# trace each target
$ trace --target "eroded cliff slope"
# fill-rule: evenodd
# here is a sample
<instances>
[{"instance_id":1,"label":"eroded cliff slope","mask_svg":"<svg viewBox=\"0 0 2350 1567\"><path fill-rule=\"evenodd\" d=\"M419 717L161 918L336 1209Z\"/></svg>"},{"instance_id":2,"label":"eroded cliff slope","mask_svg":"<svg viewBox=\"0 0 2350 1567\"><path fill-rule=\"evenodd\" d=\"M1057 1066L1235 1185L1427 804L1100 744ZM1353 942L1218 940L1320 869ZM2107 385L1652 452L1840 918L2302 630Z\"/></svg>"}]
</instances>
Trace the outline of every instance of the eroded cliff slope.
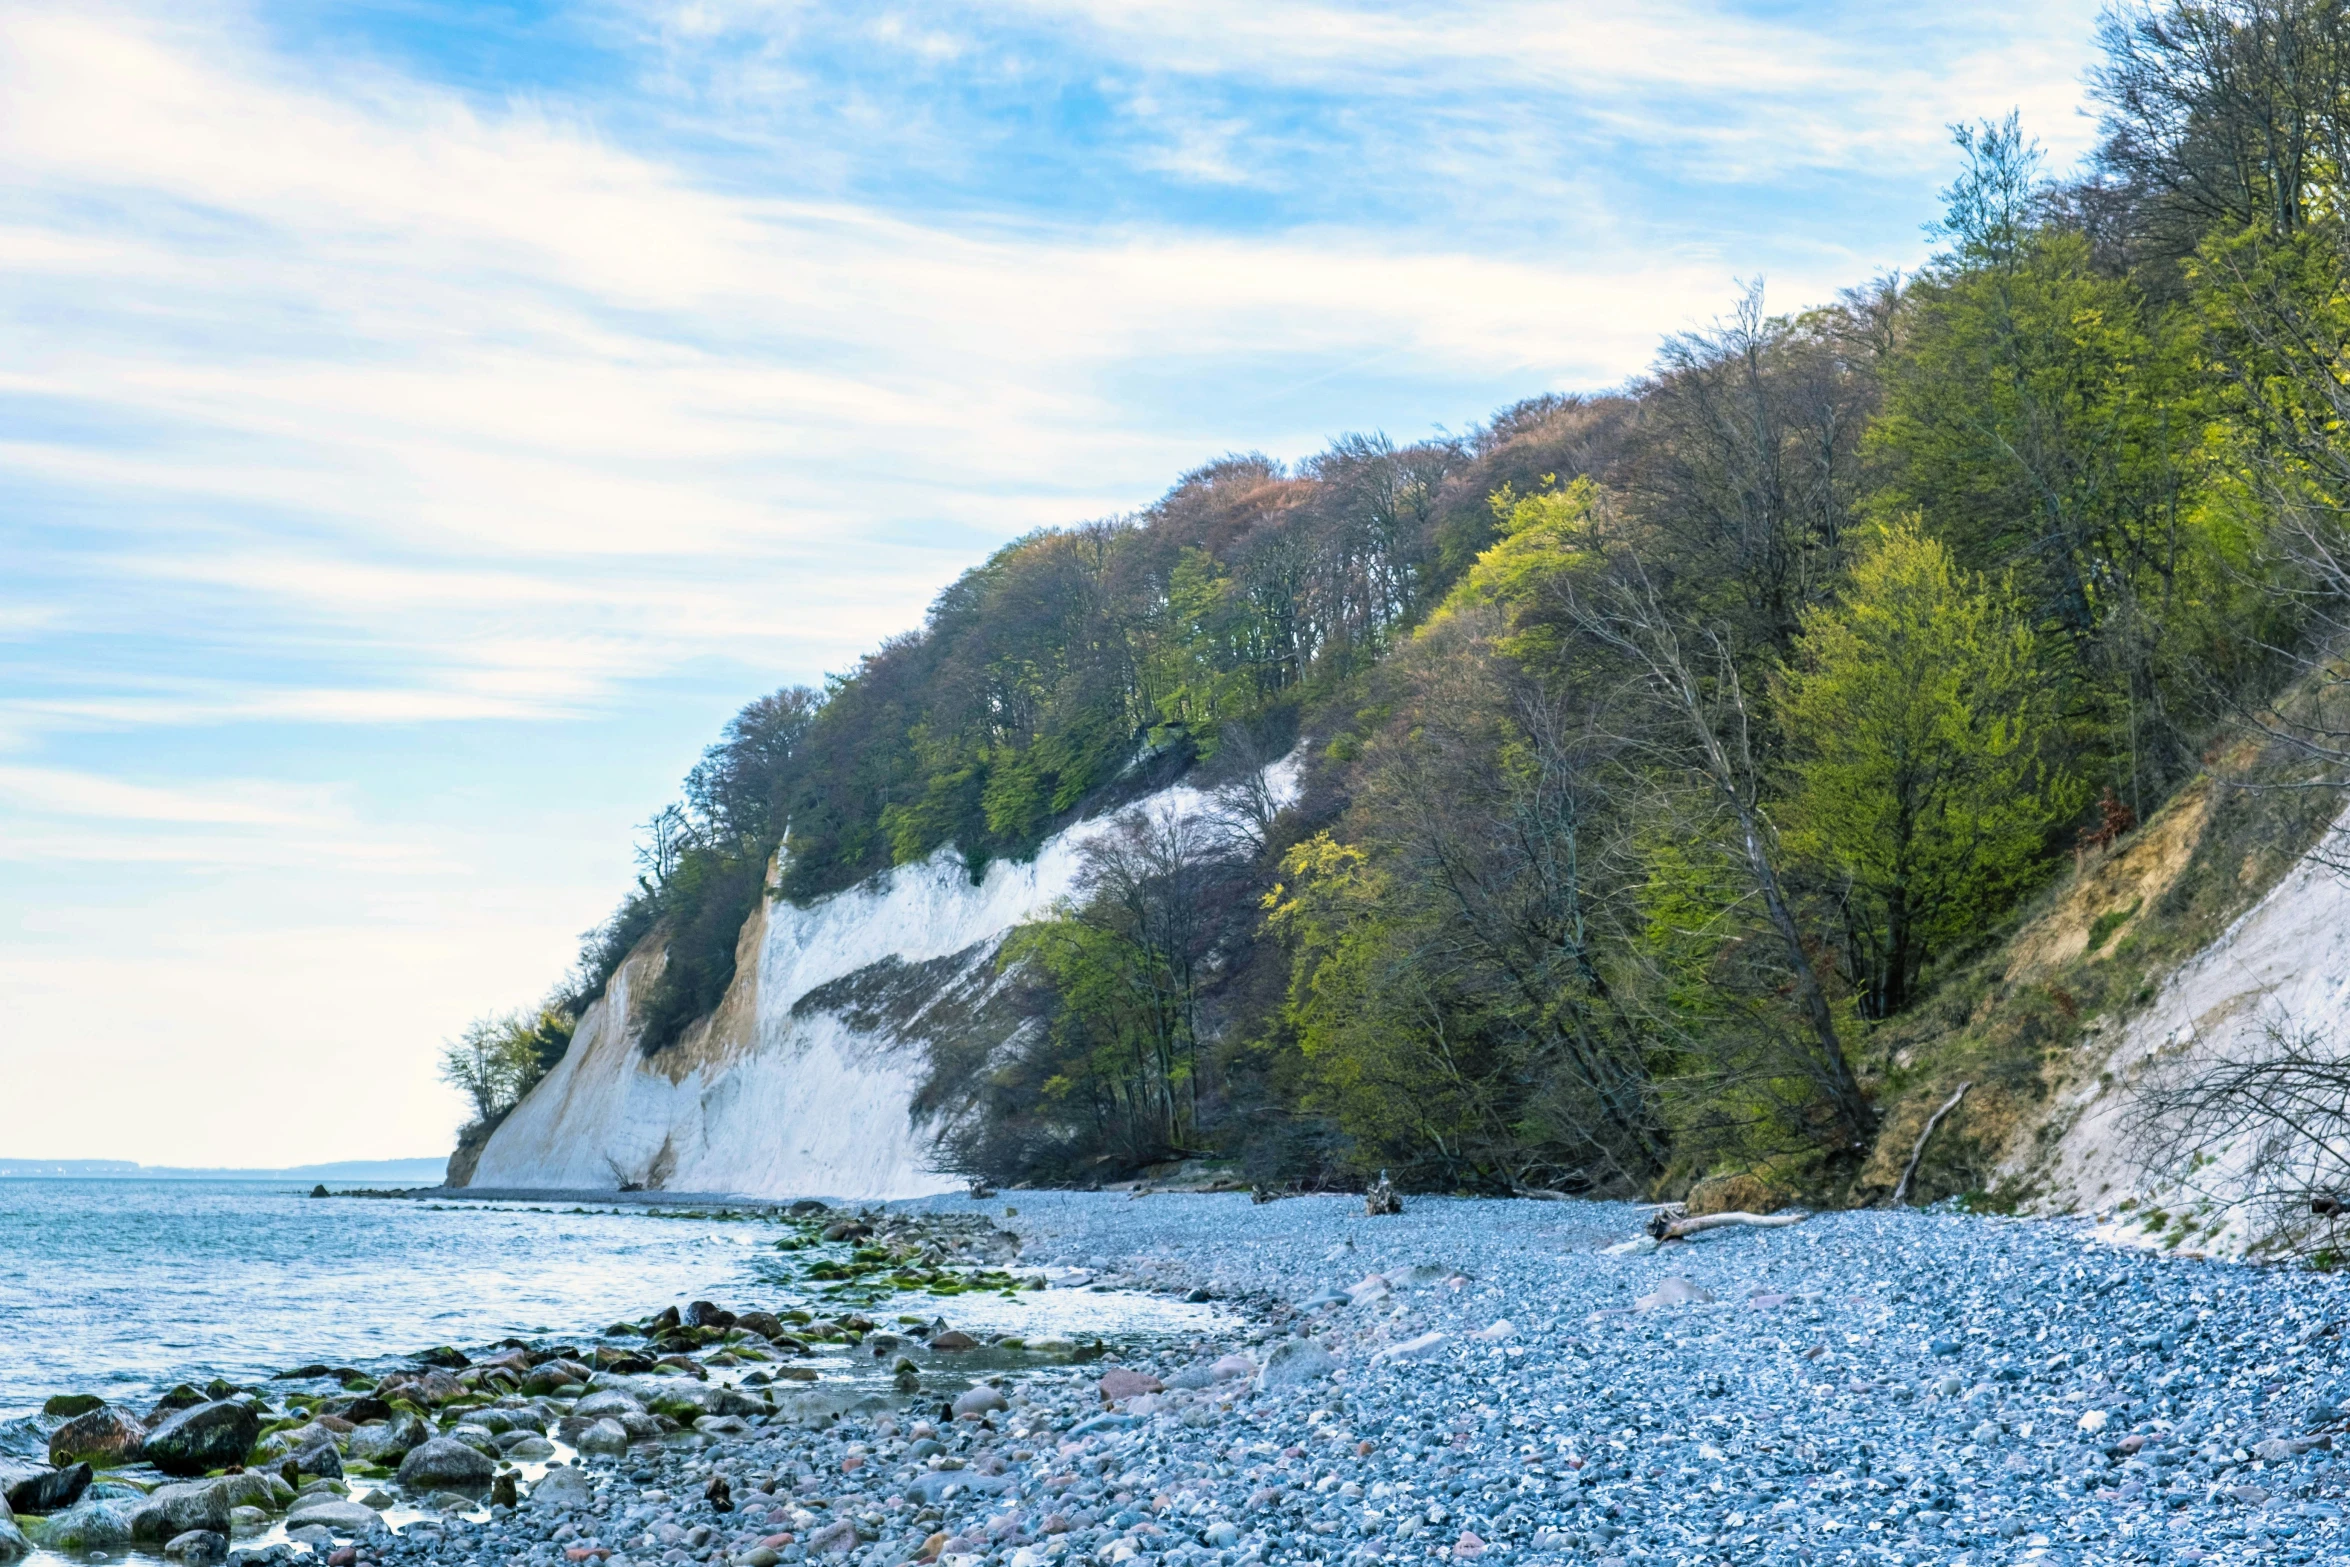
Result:
<instances>
[{"instance_id":1,"label":"eroded cliff slope","mask_svg":"<svg viewBox=\"0 0 2350 1567\"><path fill-rule=\"evenodd\" d=\"M1080 823L1049 839L1030 862L994 861L976 883L949 849L801 907L770 897L744 925L733 982L719 1007L673 1046L649 1056L640 1048L641 999L665 959L659 932L633 952L581 1018L568 1053L503 1120L481 1150L470 1185L573 1190L654 1189L759 1195L894 1198L945 1190L957 1183L934 1167L938 1137L963 1110L954 1083L936 1081L941 1055L979 1065L1027 1026L997 958L1006 935L1074 890L1087 844L1137 811L1200 815L1218 808L1213 796L1180 784L1108 816ZM1286 759L1265 770L1268 790L1284 801L1296 792L1298 763Z\"/></svg>"}]
</instances>

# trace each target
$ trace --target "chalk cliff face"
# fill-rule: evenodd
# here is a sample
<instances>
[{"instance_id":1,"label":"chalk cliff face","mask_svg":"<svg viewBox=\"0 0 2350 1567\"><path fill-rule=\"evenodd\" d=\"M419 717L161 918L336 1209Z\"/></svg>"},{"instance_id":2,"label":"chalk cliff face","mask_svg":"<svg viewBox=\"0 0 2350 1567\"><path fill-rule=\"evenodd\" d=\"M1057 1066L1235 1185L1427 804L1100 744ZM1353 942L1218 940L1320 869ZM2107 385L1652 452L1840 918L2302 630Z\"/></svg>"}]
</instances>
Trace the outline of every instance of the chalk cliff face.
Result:
<instances>
[{"instance_id":1,"label":"chalk cliff face","mask_svg":"<svg viewBox=\"0 0 2350 1567\"><path fill-rule=\"evenodd\" d=\"M2293 1142L2286 1127L2257 1119L2223 1141L2202 1145L2184 1165L2158 1143L2151 1146L2136 1124L2140 1089L2207 1069L2213 1063L2258 1061L2274 1057L2280 1036L2301 1038L2323 1055L2350 1057L2350 874L2340 864L2350 843L2350 815L2342 817L2327 838L2196 956L2167 975L2144 1008L2104 1032L2096 1073L2081 1072L2054 1103L2031 1145L2016 1150L2006 1173L2041 1190L2040 1211L2113 1211L2124 1200L2196 1221L2191 1231L2148 1231L2140 1218L2119 1218L2111 1238L2211 1255L2236 1255L2294 1241L2292 1201L2263 1199L2275 1187L2278 1140Z\"/></svg>"},{"instance_id":2,"label":"chalk cliff face","mask_svg":"<svg viewBox=\"0 0 2350 1567\"><path fill-rule=\"evenodd\" d=\"M944 1190L957 1184L932 1167L937 1139L958 1111L953 1101L917 1103L940 1048L980 1061L1024 1028L996 959L1005 936L1073 891L1084 846L1135 811L1205 814L1216 802L1198 789L1178 784L1114 815L1080 823L1055 836L1027 863L994 862L976 885L950 850L891 870L804 908L770 899L747 921L738 945L736 978L718 1009L673 1046L648 1059L638 1046L638 1006L665 959L658 934L634 951L580 1021L567 1055L500 1124L481 1150L470 1185L606 1191L623 1187L749 1195L896 1198ZM1296 792L1297 763L1287 759L1266 770L1271 794L1284 801Z\"/></svg>"}]
</instances>

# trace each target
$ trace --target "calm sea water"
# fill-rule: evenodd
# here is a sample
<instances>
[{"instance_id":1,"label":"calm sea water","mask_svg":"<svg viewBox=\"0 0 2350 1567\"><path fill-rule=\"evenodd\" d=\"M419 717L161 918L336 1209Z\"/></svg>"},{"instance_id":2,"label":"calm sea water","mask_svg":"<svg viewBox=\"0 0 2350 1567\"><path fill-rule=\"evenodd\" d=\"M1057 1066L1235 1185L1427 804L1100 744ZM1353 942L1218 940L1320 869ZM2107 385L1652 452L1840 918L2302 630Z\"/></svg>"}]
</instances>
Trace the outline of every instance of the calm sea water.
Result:
<instances>
[{"instance_id":1,"label":"calm sea water","mask_svg":"<svg viewBox=\"0 0 2350 1567\"><path fill-rule=\"evenodd\" d=\"M307 1197L307 1187L250 1181L0 1180L0 1421L31 1412L55 1392L89 1392L135 1405L180 1381L252 1382L303 1363L370 1365L443 1343L475 1347L509 1336L592 1336L606 1324L695 1298L775 1309L808 1300L793 1261L770 1244L786 1231L772 1222L650 1210ZM1198 1333L1225 1322L1219 1308L1145 1295L1057 1289L936 1301L919 1295L887 1308L949 1313L956 1325L975 1329L1119 1337Z\"/></svg>"},{"instance_id":2,"label":"calm sea water","mask_svg":"<svg viewBox=\"0 0 2350 1567\"><path fill-rule=\"evenodd\" d=\"M768 1226L616 1212L481 1205L451 1208L414 1200L310 1199L302 1186L255 1182L0 1180L0 1417L24 1413L61 1390L135 1399L181 1381L250 1381L303 1362L360 1363L448 1342L475 1345L512 1334L580 1333L687 1298L737 1296L756 1279Z\"/></svg>"}]
</instances>

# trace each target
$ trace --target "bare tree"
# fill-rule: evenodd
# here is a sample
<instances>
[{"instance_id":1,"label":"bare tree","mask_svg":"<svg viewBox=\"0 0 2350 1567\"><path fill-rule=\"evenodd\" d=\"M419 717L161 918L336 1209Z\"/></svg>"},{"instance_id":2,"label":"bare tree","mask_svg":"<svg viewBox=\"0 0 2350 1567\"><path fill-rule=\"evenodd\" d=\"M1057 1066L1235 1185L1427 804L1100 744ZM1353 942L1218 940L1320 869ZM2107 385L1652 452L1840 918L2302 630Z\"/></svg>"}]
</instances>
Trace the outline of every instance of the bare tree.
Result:
<instances>
[{"instance_id":1,"label":"bare tree","mask_svg":"<svg viewBox=\"0 0 2350 1567\"><path fill-rule=\"evenodd\" d=\"M2291 236L2328 203L2324 190L2350 163L2350 7L2341 0L2169 0L2161 5L2124 5L2108 13L2100 30L2106 63L2091 74L2092 89L2106 105L2104 163L2142 193L2148 222L2182 255L2216 227L2231 232L2259 227L2278 237Z\"/></svg>"},{"instance_id":2,"label":"bare tree","mask_svg":"<svg viewBox=\"0 0 2350 1567\"><path fill-rule=\"evenodd\" d=\"M2124 1124L2142 1166L2189 1204L2218 1220L2240 1218L2251 1237L2276 1249L2309 1251L2334 1244L2334 1220L2350 1212L2350 1059L2331 1030L2272 1015L2228 1046L2197 1037L2183 1054L2154 1069L2131 1103Z\"/></svg>"}]
</instances>

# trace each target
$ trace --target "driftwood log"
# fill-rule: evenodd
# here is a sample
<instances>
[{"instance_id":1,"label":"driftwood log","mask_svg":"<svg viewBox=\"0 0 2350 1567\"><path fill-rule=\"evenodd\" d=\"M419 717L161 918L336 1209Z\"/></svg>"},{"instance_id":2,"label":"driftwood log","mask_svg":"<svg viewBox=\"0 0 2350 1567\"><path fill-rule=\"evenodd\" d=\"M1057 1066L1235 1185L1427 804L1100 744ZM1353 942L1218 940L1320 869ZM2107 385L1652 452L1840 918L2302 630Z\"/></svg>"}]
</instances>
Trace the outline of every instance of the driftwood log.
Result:
<instances>
[{"instance_id":1,"label":"driftwood log","mask_svg":"<svg viewBox=\"0 0 2350 1567\"><path fill-rule=\"evenodd\" d=\"M1897 1207L1905 1204L1914 1177L1921 1164L1930 1140L1944 1119L1955 1110L1971 1087L1971 1082L1961 1082L1953 1093L1928 1119L1915 1144L1911 1155L1890 1200L1890 1205Z\"/></svg>"},{"instance_id":2,"label":"driftwood log","mask_svg":"<svg viewBox=\"0 0 2350 1567\"><path fill-rule=\"evenodd\" d=\"M1806 1216L1800 1213L1761 1215L1740 1211L1718 1213L1696 1216L1673 1217L1660 1209L1649 1222L1648 1233L1660 1242L1681 1239L1708 1230L1733 1226L1771 1228L1784 1227L1801 1222Z\"/></svg>"}]
</instances>

